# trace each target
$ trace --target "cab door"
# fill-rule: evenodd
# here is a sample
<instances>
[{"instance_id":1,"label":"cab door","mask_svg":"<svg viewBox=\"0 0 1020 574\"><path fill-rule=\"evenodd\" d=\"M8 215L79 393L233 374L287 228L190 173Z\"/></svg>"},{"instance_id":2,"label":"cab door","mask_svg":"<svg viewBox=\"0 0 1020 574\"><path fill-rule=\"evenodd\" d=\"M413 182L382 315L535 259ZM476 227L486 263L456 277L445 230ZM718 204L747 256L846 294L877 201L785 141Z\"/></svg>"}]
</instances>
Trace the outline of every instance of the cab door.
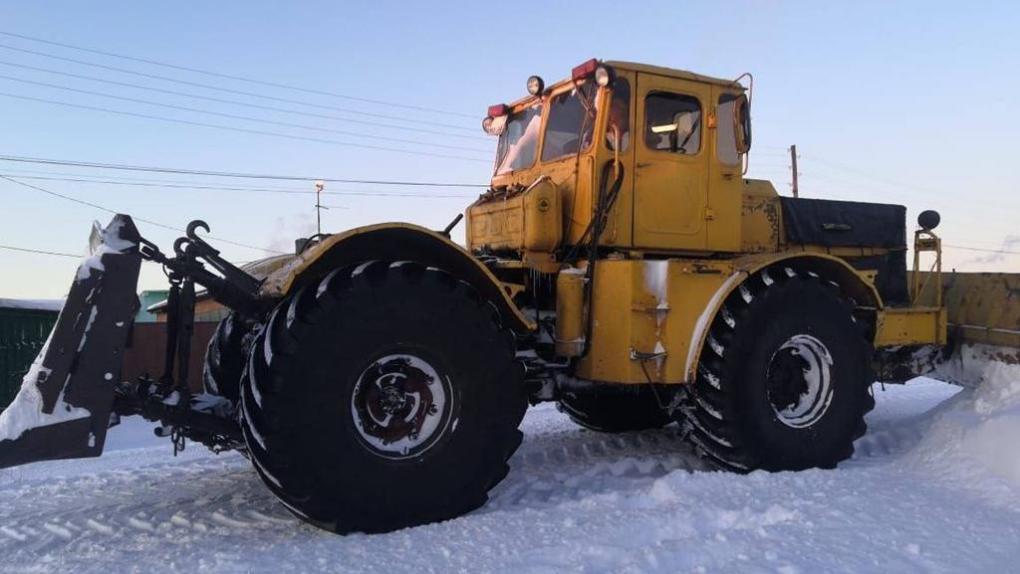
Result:
<instances>
[{"instance_id":1,"label":"cab door","mask_svg":"<svg viewBox=\"0 0 1020 574\"><path fill-rule=\"evenodd\" d=\"M707 243L706 215L708 195L708 159L710 152L707 136L707 114L710 109L710 89L708 85L652 74L638 73L636 94L637 114L634 179L633 233L635 247L670 250L705 250Z\"/></svg>"}]
</instances>

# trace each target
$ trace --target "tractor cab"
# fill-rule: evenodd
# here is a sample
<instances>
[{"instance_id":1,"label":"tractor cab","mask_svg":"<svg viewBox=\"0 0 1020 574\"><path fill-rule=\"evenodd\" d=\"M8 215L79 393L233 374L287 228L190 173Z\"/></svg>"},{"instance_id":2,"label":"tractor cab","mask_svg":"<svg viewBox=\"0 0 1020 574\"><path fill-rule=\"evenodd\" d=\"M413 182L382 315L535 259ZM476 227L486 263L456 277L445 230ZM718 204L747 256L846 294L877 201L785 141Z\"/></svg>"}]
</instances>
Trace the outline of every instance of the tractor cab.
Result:
<instances>
[{"instance_id":1,"label":"tractor cab","mask_svg":"<svg viewBox=\"0 0 1020 574\"><path fill-rule=\"evenodd\" d=\"M592 59L574 68L570 77L547 87L538 75L527 79L528 96L512 103L491 105L482 128L498 139L490 191L468 210L468 242L472 251L516 252L535 267L563 248L583 243L602 201L612 194L615 207L608 216L599 245L653 251L734 252L740 249L741 184L745 157L750 145L749 107L744 87L737 81L718 79L678 70L623 62L602 62Z\"/></svg>"}]
</instances>

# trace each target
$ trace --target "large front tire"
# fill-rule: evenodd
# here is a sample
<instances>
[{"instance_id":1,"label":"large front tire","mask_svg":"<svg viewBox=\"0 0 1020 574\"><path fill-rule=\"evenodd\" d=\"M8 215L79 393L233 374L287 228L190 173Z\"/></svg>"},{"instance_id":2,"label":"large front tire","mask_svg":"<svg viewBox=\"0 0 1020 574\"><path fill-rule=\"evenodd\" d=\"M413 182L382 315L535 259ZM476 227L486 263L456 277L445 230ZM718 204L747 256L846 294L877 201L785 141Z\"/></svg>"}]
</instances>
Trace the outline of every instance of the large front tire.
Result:
<instances>
[{"instance_id":1,"label":"large front tire","mask_svg":"<svg viewBox=\"0 0 1020 574\"><path fill-rule=\"evenodd\" d=\"M853 307L835 285L811 273L797 271L790 267L775 267L748 279L728 300L713 323L698 366L698 376L689 391L687 405L682 409L684 433L700 453L725 468L743 472L759 469L775 471L817 467L831 468L852 455L854 440L866 433L865 414L873 408L871 359L872 347L865 336L865 329L853 316Z\"/></svg>"},{"instance_id":2,"label":"large front tire","mask_svg":"<svg viewBox=\"0 0 1020 574\"><path fill-rule=\"evenodd\" d=\"M456 517L485 504L488 491L508 473L507 461L523 438L517 427L527 406L522 369L515 358L513 335L501 326L496 310L470 286L441 271L409 263L372 262L333 273L281 303L255 341L242 387L242 427L256 469L266 484L296 515L334 532L382 532Z\"/></svg>"}]
</instances>

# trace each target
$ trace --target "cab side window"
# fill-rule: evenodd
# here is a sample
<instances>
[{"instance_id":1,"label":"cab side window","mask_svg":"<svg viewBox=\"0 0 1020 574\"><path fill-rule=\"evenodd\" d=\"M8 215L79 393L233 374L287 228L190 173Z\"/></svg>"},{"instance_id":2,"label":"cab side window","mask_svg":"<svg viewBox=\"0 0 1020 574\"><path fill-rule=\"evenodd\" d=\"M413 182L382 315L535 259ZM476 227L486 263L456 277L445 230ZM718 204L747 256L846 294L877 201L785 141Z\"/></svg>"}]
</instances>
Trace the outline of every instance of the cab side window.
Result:
<instances>
[{"instance_id":1,"label":"cab side window","mask_svg":"<svg viewBox=\"0 0 1020 574\"><path fill-rule=\"evenodd\" d=\"M563 156L575 154L588 148L592 139L594 123L586 110L592 107L596 92L593 86L589 85L554 96L549 104L549 113L541 158L543 162L554 160ZM582 98L588 102L587 107L582 102Z\"/></svg>"},{"instance_id":2,"label":"cab side window","mask_svg":"<svg viewBox=\"0 0 1020 574\"><path fill-rule=\"evenodd\" d=\"M645 97L645 143L651 149L695 156L701 149L702 108L697 98L689 96L664 92L653 92Z\"/></svg>"}]
</instances>

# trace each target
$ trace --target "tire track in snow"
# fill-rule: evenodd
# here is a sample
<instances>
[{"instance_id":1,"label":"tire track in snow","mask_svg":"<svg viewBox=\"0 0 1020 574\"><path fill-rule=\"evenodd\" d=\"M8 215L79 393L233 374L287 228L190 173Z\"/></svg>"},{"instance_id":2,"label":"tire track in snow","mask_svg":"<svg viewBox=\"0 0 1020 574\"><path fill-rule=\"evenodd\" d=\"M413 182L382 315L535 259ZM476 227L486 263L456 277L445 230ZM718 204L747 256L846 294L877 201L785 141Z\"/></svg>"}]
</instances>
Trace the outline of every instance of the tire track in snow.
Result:
<instances>
[{"instance_id":1,"label":"tire track in snow","mask_svg":"<svg viewBox=\"0 0 1020 574\"><path fill-rule=\"evenodd\" d=\"M901 453L907 450L920 441L924 435L923 429L916 427L905 427L869 432L855 442L855 452L852 460L857 460L881 458Z\"/></svg>"},{"instance_id":2,"label":"tire track in snow","mask_svg":"<svg viewBox=\"0 0 1020 574\"><path fill-rule=\"evenodd\" d=\"M505 511L560 503L604 492L633 490L645 487L650 481L675 471L698 472L712 470L679 436L674 424L662 429L616 434L606 434L579 428L568 422L564 424L565 416L550 408L533 409L524 422L525 441L510 462L511 471L506 480L491 491L489 503L477 512ZM556 432L542 432L543 428L559 422Z\"/></svg>"},{"instance_id":3,"label":"tire track in snow","mask_svg":"<svg viewBox=\"0 0 1020 574\"><path fill-rule=\"evenodd\" d=\"M0 492L0 535L0 551L15 544L20 552L28 551L38 553L56 546L72 547L94 543L100 539L133 539L143 537L156 537L176 542L185 532L195 536L207 533L226 535L238 530L279 529L285 524L300 525L263 486L242 457L216 458L211 456L179 465L161 465L157 471L147 468L134 472L117 471L49 482L39 481ZM87 497L80 494L85 485L90 486ZM19 501L15 504L6 503L8 498Z\"/></svg>"},{"instance_id":4,"label":"tire track in snow","mask_svg":"<svg viewBox=\"0 0 1020 574\"><path fill-rule=\"evenodd\" d=\"M264 487L243 457L206 455L152 462L155 453L147 450L148 460L134 468L102 470L102 463L82 468L101 470L50 479L40 478L0 484L0 554L22 560L15 565L29 566L34 556L56 550L69 552L158 543L173 544L199 543L213 537L241 547L264 531L271 541L306 536L318 532L294 518ZM490 503L475 513L514 512L545 507L604 493L644 489L658 477L677 471L696 473L711 470L678 436L675 428L611 435L579 429L550 407L532 408L522 426L526 439L510 462L511 470L506 480L492 491ZM910 416L878 422L857 444L857 454L849 464L873 464L910 448L924 435L926 416Z\"/></svg>"},{"instance_id":5,"label":"tire track in snow","mask_svg":"<svg viewBox=\"0 0 1020 574\"><path fill-rule=\"evenodd\" d=\"M156 464L129 471L121 470L24 484L14 489L0 490L0 502L7 497L19 499L19 503L0 511L0 520L7 530L0 530L0 551L12 543L22 549L42 550L51 546L85 544L103 538L161 537L169 541L189 535L248 537L252 531L311 528L298 521L268 492L241 456L215 457L211 456L178 464ZM506 511L586 496L590 493L641 487L646 481L677 470L696 471L705 467L677 436L674 428L617 435L600 434L567 425L564 431L530 433L510 463L512 469L505 482L493 491L491 503L477 512ZM31 525L45 524L42 530L28 530ZM538 412L539 418L562 415ZM86 498L80 497L83 490L90 492Z\"/></svg>"}]
</instances>

